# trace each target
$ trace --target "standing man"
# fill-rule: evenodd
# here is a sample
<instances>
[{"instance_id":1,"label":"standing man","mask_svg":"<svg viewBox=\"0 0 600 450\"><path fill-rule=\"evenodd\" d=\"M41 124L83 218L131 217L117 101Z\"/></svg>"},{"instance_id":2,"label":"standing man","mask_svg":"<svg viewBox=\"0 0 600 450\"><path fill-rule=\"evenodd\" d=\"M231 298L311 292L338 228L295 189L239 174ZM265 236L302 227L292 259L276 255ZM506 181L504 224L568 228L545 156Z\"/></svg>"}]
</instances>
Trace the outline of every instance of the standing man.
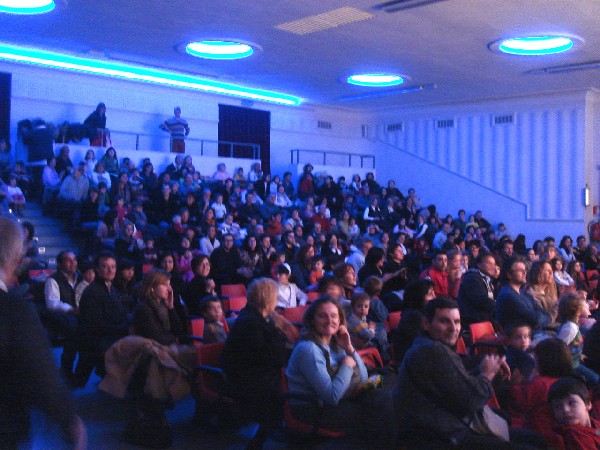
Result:
<instances>
[{"instance_id":1,"label":"standing man","mask_svg":"<svg viewBox=\"0 0 600 450\"><path fill-rule=\"evenodd\" d=\"M76 343L76 337L78 322L78 306L76 302L75 287L78 277L78 266L75 254L69 251L61 251L57 257L58 270L46 280L44 290L46 307L50 322L65 339L60 368L62 374L66 381L71 382L73 375L73 365L77 354Z\"/></svg>"},{"instance_id":2,"label":"standing man","mask_svg":"<svg viewBox=\"0 0 600 450\"><path fill-rule=\"evenodd\" d=\"M174 116L164 122L159 126L162 130L170 132L171 136L171 152L176 153L185 153L185 137L189 135L190 129L186 120L181 118L181 107L175 107L174 112Z\"/></svg>"},{"instance_id":3,"label":"standing man","mask_svg":"<svg viewBox=\"0 0 600 450\"><path fill-rule=\"evenodd\" d=\"M0 234L3 238L0 244L0 448L18 448L20 443L27 439L30 425L30 408L34 407L38 408L60 425L68 440L72 442L77 450L86 448L87 435L84 424L74 411L74 404L65 386L60 379L47 343L46 334L37 314L29 302L23 300L20 296L8 293L8 288L17 281L13 270L20 265L23 255L23 237L21 225L7 218L0 218Z\"/></svg>"}]
</instances>

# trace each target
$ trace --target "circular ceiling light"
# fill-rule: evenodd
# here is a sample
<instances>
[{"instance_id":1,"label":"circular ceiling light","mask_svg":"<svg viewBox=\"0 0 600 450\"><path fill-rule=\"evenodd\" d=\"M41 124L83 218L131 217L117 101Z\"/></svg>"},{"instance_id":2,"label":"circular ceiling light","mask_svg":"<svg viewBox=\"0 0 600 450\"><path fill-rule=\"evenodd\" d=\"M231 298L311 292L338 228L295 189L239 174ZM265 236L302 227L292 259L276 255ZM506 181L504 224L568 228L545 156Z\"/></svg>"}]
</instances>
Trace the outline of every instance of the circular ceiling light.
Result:
<instances>
[{"instance_id":1,"label":"circular ceiling light","mask_svg":"<svg viewBox=\"0 0 600 450\"><path fill-rule=\"evenodd\" d=\"M55 2L52 0L0 0L0 12L19 14L39 14L49 12L55 8Z\"/></svg>"},{"instance_id":2,"label":"circular ceiling light","mask_svg":"<svg viewBox=\"0 0 600 450\"><path fill-rule=\"evenodd\" d=\"M490 49L496 51L513 55L538 56L556 54L568 51L582 40L573 36L563 35L540 35L538 36L529 36L498 40L490 44Z\"/></svg>"},{"instance_id":3,"label":"circular ceiling light","mask_svg":"<svg viewBox=\"0 0 600 450\"><path fill-rule=\"evenodd\" d=\"M204 40L206 41L193 42L186 45L185 50L190 55L202 58L211 59L228 60L246 58L253 54L254 49L251 45L241 42L217 40Z\"/></svg>"},{"instance_id":4,"label":"circular ceiling light","mask_svg":"<svg viewBox=\"0 0 600 450\"><path fill-rule=\"evenodd\" d=\"M391 74L356 74L347 78L347 83L360 86L377 87L393 86L402 84L404 80L403 76L399 75Z\"/></svg>"}]
</instances>

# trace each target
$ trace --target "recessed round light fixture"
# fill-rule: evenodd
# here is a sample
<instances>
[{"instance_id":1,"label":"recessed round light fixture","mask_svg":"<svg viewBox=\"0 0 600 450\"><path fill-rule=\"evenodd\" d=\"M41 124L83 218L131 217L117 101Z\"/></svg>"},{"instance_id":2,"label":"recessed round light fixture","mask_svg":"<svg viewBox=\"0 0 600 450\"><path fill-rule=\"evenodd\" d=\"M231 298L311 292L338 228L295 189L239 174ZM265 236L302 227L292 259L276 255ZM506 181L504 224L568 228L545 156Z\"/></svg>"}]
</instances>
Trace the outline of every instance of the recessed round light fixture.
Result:
<instances>
[{"instance_id":1,"label":"recessed round light fixture","mask_svg":"<svg viewBox=\"0 0 600 450\"><path fill-rule=\"evenodd\" d=\"M55 8L55 2L52 0L0 0L0 12L18 14L39 14L49 12Z\"/></svg>"},{"instance_id":2,"label":"recessed round light fixture","mask_svg":"<svg viewBox=\"0 0 600 450\"><path fill-rule=\"evenodd\" d=\"M206 41L193 42L186 45L184 50L190 55L202 58L211 59L226 60L239 59L248 57L254 53L254 49L252 45L242 42L219 40L204 40Z\"/></svg>"},{"instance_id":3,"label":"recessed round light fixture","mask_svg":"<svg viewBox=\"0 0 600 450\"><path fill-rule=\"evenodd\" d=\"M576 45L582 42L580 38L568 35L536 35L532 36L517 37L506 39L501 39L490 44L489 48L494 51L515 55L532 56L541 56L561 53L570 50Z\"/></svg>"},{"instance_id":4,"label":"recessed round light fixture","mask_svg":"<svg viewBox=\"0 0 600 450\"><path fill-rule=\"evenodd\" d=\"M405 77L400 75L394 74L368 73L366 74L358 74L352 75L347 78L347 83L360 86L375 87L380 87L400 85L405 81Z\"/></svg>"}]
</instances>

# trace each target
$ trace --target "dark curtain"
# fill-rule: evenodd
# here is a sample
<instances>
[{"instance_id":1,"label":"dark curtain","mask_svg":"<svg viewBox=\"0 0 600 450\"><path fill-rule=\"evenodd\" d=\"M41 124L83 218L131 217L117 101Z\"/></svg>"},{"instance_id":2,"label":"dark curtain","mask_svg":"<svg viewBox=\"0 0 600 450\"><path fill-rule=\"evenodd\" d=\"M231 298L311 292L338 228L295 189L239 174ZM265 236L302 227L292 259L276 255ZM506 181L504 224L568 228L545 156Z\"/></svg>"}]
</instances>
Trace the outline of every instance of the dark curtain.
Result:
<instances>
[{"instance_id":1,"label":"dark curtain","mask_svg":"<svg viewBox=\"0 0 600 450\"><path fill-rule=\"evenodd\" d=\"M248 108L219 104L219 116L218 137L219 141L223 141L260 144L260 158L263 171L270 172L270 112ZM233 157L238 158L254 158L252 149L249 147L233 146ZM230 147L227 145L219 145L219 156L226 157L230 157Z\"/></svg>"},{"instance_id":2,"label":"dark curtain","mask_svg":"<svg viewBox=\"0 0 600 450\"><path fill-rule=\"evenodd\" d=\"M0 138L5 138L10 143L10 122L11 100L11 85L12 75L9 73L0 73Z\"/></svg>"}]
</instances>

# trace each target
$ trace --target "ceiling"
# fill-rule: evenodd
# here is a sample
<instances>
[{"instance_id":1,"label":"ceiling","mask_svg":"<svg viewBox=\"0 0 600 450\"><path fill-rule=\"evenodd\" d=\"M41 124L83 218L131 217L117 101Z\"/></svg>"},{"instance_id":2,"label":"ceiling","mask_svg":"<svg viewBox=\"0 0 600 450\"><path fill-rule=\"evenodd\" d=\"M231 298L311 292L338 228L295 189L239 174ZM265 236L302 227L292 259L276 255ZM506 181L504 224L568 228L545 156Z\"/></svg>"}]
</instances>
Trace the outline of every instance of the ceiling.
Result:
<instances>
[{"instance_id":1,"label":"ceiling","mask_svg":"<svg viewBox=\"0 0 600 450\"><path fill-rule=\"evenodd\" d=\"M64 0L52 13L36 16L0 15L0 38L2 42L71 53L75 55L128 61L177 70L247 86L272 90L302 97L306 103L329 105L359 110L371 110L392 107L410 107L551 92L600 88L600 69L551 74L530 74L526 72L549 67L600 61L600 0L445 0L392 13L376 8L378 1L344 0L281 0L273 1L211 0ZM569 53L542 57L520 57L494 53L488 49L488 44L500 38L539 33L566 33L582 37L585 43ZM197 59L177 50L177 45L208 38L236 38L258 44L263 50L249 58L235 61L214 61ZM349 6L371 14L371 18L304 35L295 34L275 28L279 24ZM347 85L342 79L355 72L395 72L411 77L402 87L370 88ZM434 89L401 94L401 88L435 84Z\"/></svg>"}]
</instances>

